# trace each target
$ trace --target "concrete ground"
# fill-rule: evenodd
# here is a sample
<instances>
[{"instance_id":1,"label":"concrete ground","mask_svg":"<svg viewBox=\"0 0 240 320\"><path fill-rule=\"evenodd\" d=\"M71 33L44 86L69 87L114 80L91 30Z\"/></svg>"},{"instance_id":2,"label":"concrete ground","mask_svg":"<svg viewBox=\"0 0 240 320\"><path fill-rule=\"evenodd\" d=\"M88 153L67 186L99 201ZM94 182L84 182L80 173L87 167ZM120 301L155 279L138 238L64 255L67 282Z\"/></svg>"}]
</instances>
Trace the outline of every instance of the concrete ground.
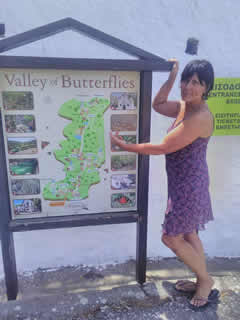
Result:
<instances>
[{"instance_id":1,"label":"concrete ground","mask_svg":"<svg viewBox=\"0 0 240 320\"><path fill-rule=\"evenodd\" d=\"M19 275L19 295L16 301L7 302L4 281L0 282L0 320L65 320L110 319L114 320L137 319L183 320L187 319L240 320L240 258L229 259L225 258L208 259L208 269L215 281L215 286L221 293L218 301L199 313L189 308L189 296L175 291L173 284L179 279L193 279L193 274L176 258L167 258L159 260L148 260L147 271L147 281L142 287L135 282L135 261L130 260L123 264L111 265L101 268L92 268L84 266L72 266L49 270L40 269L30 274Z\"/></svg>"}]
</instances>

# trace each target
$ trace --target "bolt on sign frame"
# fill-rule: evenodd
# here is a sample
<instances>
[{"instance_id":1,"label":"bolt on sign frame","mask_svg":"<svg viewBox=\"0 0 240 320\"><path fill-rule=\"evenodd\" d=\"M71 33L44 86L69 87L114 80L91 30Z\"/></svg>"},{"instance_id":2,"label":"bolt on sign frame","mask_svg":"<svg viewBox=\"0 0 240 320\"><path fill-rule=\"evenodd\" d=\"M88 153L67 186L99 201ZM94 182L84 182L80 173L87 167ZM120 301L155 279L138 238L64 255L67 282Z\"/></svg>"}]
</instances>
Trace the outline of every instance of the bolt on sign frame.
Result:
<instances>
[{"instance_id":1,"label":"bolt on sign frame","mask_svg":"<svg viewBox=\"0 0 240 320\"><path fill-rule=\"evenodd\" d=\"M152 71L166 72L171 70L173 64L157 56L104 33L71 18L67 18L0 40L0 53L43 39L67 30L75 31L135 57L136 60L99 59L55 58L0 55L0 72L8 70L28 70L32 69L41 70L59 70L104 71L131 71L138 72L140 76L139 113L139 126L138 139L139 143L146 142L150 140L150 113L152 86ZM149 165L149 156L138 155L137 182L137 196L136 210L107 212L100 212L88 214L61 216L48 216L44 217L12 219L12 213L10 193L9 189L8 170L6 158L7 151L4 145L4 124L1 110L0 115L0 159L1 163L0 170L0 192L1 214L0 218L1 228L1 242L7 294L9 300L16 299L18 292L18 282L13 235L13 232L20 232L32 230L38 230L111 224L137 223L136 254L136 279L141 284L145 283L146 277L147 220L148 216L148 187Z\"/></svg>"}]
</instances>

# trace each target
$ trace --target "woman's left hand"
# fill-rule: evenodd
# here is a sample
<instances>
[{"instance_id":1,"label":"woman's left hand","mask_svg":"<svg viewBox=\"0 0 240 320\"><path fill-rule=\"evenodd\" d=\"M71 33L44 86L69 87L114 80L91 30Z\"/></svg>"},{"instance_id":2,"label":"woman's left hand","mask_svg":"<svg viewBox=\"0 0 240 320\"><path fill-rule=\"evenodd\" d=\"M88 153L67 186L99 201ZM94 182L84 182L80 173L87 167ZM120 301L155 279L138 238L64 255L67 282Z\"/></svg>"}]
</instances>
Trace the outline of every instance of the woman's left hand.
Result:
<instances>
[{"instance_id":1,"label":"woman's left hand","mask_svg":"<svg viewBox=\"0 0 240 320\"><path fill-rule=\"evenodd\" d=\"M110 134L111 142L116 145L122 148L124 148L125 143L126 144L122 137L120 136L119 135L117 131L115 135L114 136L112 132L110 132Z\"/></svg>"}]
</instances>

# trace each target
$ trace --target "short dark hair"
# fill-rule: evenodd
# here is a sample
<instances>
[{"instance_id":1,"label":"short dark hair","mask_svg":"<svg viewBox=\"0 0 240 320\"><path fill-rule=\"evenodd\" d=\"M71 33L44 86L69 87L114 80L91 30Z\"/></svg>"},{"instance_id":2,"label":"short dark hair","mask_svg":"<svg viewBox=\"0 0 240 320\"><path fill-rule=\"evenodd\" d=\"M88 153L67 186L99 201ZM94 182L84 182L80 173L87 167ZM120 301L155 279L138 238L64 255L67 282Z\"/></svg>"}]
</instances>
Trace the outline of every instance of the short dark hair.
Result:
<instances>
[{"instance_id":1,"label":"short dark hair","mask_svg":"<svg viewBox=\"0 0 240 320\"><path fill-rule=\"evenodd\" d=\"M208 90L204 96L204 99L207 99L209 92L213 89L214 81L214 72L212 64L209 61L205 60L193 60L188 63L185 67L181 75L181 82L190 79L194 74L198 74L197 75L201 84L203 84L204 81Z\"/></svg>"}]
</instances>

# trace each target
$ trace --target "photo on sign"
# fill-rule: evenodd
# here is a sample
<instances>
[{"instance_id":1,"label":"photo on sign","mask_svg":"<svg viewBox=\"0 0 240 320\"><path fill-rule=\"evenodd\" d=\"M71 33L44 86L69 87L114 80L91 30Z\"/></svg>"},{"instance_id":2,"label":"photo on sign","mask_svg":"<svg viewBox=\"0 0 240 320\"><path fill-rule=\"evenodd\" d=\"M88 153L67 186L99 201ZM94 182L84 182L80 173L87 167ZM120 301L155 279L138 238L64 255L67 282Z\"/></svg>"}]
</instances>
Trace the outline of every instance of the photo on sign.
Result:
<instances>
[{"instance_id":1,"label":"photo on sign","mask_svg":"<svg viewBox=\"0 0 240 320\"><path fill-rule=\"evenodd\" d=\"M21 195L27 195L40 194L40 180L38 179L19 179L17 180L12 180L11 182L11 186L12 194L16 196Z\"/></svg>"},{"instance_id":2,"label":"photo on sign","mask_svg":"<svg viewBox=\"0 0 240 320\"><path fill-rule=\"evenodd\" d=\"M42 211L41 204L41 200L37 198L33 199L23 199L13 200L13 204L14 212L15 215L34 214L42 213L40 212Z\"/></svg>"},{"instance_id":3,"label":"photo on sign","mask_svg":"<svg viewBox=\"0 0 240 320\"><path fill-rule=\"evenodd\" d=\"M111 93L110 100L110 105L112 110L136 110L137 106L137 94L135 93L121 92L123 93L118 92L116 93Z\"/></svg>"},{"instance_id":4,"label":"photo on sign","mask_svg":"<svg viewBox=\"0 0 240 320\"><path fill-rule=\"evenodd\" d=\"M121 139L127 143L128 144L135 144L136 142L136 135L119 135L120 139ZM120 147L113 143L111 143L111 151L114 152L124 151L124 150L120 148Z\"/></svg>"},{"instance_id":5,"label":"photo on sign","mask_svg":"<svg viewBox=\"0 0 240 320\"><path fill-rule=\"evenodd\" d=\"M37 142L36 138L32 137L29 138L25 137L16 137L12 138L8 138L7 140L8 146L8 153L12 155L19 155L36 154L37 152Z\"/></svg>"},{"instance_id":6,"label":"photo on sign","mask_svg":"<svg viewBox=\"0 0 240 320\"><path fill-rule=\"evenodd\" d=\"M135 189L136 187L136 175L134 174L119 174L115 175L112 175L111 178L111 189L114 190L132 189Z\"/></svg>"},{"instance_id":7,"label":"photo on sign","mask_svg":"<svg viewBox=\"0 0 240 320\"><path fill-rule=\"evenodd\" d=\"M134 207L136 203L136 193L134 192L128 192L126 193L120 193L112 194L111 197L111 207L114 208L119 208Z\"/></svg>"},{"instance_id":8,"label":"photo on sign","mask_svg":"<svg viewBox=\"0 0 240 320\"><path fill-rule=\"evenodd\" d=\"M117 114L111 116L111 130L114 131L136 131L137 129L137 115L135 114Z\"/></svg>"},{"instance_id":9,"label":"photo on sign","mask_svg":"<svg viewBox=\"0 0 240 320\"><path fill-rule=\"evenodd\" d=\"M122 171L135 170L136 168L136 155L113 155L111 158L111 170L114 171Z\"/></svg>"},{"instance_id":10,"label":"photo on sign","mask_svg":"<svg viewBox=\"0 0 240 320\"><path fill-rule=\"evenodd\" d=\"M6 115L5 118L6 131L9 133L27 133L34 132L36 131L35 122L35 117L32 115Z\"/></svg>"},{"instance_id":11,"label":"photo on sign","mask_svg":"<svg viewBox=\"0 0 240 320\"><path fill-rule=\"evenodd\" d=\"M3 93L2 91L3 106L5 110L32 110L34 107L33 98L33 94L32 92L28 92L8 91L4 91Z\"/></svg>"},{"instance_id":12,"label":"photo on sign","mask_svg":"<svg viewBox=\"0 0 240 320\"><path fill-rule=\"evenodd\" d=\"M39 172L38 160L36 159L10 159L9 162L9 166L10 174L15 176L22 175L31 175L38 174Z\"/></svg>"}]
</instances>

